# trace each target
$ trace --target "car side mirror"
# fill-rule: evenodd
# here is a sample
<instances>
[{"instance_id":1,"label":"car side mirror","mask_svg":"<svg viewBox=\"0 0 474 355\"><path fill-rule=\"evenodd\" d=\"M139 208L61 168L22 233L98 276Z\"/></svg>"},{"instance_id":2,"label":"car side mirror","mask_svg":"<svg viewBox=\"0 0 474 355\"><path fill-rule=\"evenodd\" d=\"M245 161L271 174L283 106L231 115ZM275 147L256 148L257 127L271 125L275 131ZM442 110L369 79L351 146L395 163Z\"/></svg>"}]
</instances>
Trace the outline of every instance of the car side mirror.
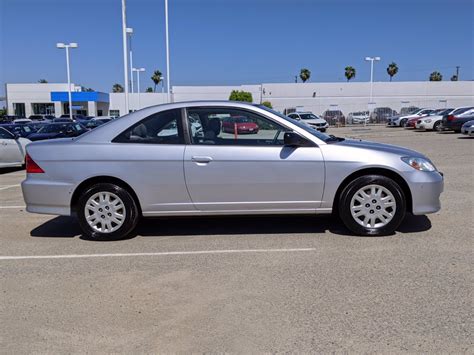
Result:
<instances>
[{"instance_id":1,"label":"car side mirror","mask_svg":"<svg viewBox=\"0 0 474 355\"><path fill-rule=\"evenodd\" d=\"M295 147L304 146L308 146L308 144L307 140L302 137L298 134L294 132L285 132L284 135L284 145L286 146Z\"/></svg>"}]
</instances>

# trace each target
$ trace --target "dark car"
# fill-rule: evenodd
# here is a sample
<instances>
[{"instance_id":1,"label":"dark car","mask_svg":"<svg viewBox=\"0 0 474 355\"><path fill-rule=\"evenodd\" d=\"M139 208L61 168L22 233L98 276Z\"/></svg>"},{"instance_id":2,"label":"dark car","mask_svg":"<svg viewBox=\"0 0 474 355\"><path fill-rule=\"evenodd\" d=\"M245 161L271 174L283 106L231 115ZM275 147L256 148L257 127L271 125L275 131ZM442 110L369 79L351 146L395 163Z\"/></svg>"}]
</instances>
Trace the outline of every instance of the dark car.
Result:
<instances>
[{"instance_id":1,"label":"dark car","mask_svg":"<svg viewBox=\"0 0 474 355\"><path fill-rule=\"evenodd\" d=\"M325 120L331 125L334 125L338 123L340 124L344 124L345 122L345 117L342 112L343 111L337 110L327 110L323 113L322 118Z\"/></svg>"},{"instance_id":2,"label":"dark car","mask_svg":"<svg viewBox=\"0 0 474 355\"><path fill-rule=\"evenodd\" d=\"M86 116L79 114L74 114L72 115L72 119L73 121L82 122L80 123L86 122L91 119L91 116ZM69 119L70 121L70 115L68 114L64 114L60 116L59 119ZM64 121L58 121L61 122L66 122ZM56 120L58 120L57 118Z\"/></svg>"},{"instance_id":3,"label":"dark car","mask_svg":"<svg viewBox=\"0 0 474 355\"><path fill-rule=\"evenodd\" d=\"M14 121L14 120L22 118L22 117L14 115L5 115L0 117L0 122L3 123L9 123Z\"/></svg>"},{"instance_id":4,"label":"dark car","mask_svg":"<svg viewBox=\"0 0 474 355\"><path fill-rule=\"evenodd\" d=\"M396 111L388 107L376 107L372 112L370 116L370 120L373 122L378 123L384 123L390 118L398 114L397 113Z\"/></svg>"},{"instance_id":5,"label":"dark car","mask_svg":"<svg viewBox=\"0 0 474 355\"><path fill-rule=\"evenodd\" d=\"M460 113L456 113L457 110L451 114L443 116L442 123L442 130L452 130L456 132L456 133L460 133L462 128L463 124L474 119L474 108L468 108Z\"/></svg>"},{"instance_id":6,"label":"dark car","mask_svg":"<svg viewBox=\"0 0 474 355\"><path fill-rule=\"evenodd\" d=\"M54 115L50 115L36 114L32 114L34 115L30 115L28 118L33 121L52 121L55 117Z\"/></svg>"},{"instance_id":7,"label":"dark car","mask_svg":"<svg viewBox=\"0 0 474 355\"><path fill-rule=\"evenodd\" d=\"M67 123L52 123L48 124L41 128L35 133L29 135L28 138L32 141L51 139L72 137L76 137L88 131L83 125L77 122L69 122Z\"/></svg>"},{"instance_id":8,"label":"dark car","mask_svg":"<svg viewBox=\"0 0 474 355\"><path fill-rule=\"evenodd\" d=\"M222 123L222 132L226 133L245 134L257 134L259 130L259 126L253 121L250 118L242 116L232 116L234 117L225 118Z\"/></svg>"},{"instance_id":9,"label":"dark car","mask_svg":"<svg viewBox=\"0 0 474 355\"><path fill-rule=\"evenodd\" d=\"M90 119L85 125L85 127L89 129L93 129L101 125L110 121L111 121L111 118L102 118L104 119L98 118L93 118L95 119Z\"/></svg>"},{"instance_id":10,"label":"dark car","mask_svg":"<svg viewBox=\"0 0 474 355\"><path fill-rule=\"evenodd\" d=\"M9 131L11 133L24 138L30 137L28 136L36 131L36 130L28 124L16 124L13 123L9 124L0 124L0 127L2 127Z\"/></svg>"}]
</instances>

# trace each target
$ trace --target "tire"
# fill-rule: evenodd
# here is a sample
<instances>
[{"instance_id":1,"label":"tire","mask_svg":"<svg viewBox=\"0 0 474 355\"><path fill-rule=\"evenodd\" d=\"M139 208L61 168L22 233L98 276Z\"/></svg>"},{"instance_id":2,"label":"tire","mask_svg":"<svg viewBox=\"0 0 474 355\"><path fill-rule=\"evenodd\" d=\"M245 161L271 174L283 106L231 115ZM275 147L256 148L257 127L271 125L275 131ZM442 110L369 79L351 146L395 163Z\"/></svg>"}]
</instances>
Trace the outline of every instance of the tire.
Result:
<instances>
[{"instance_id":1,"label":"tire","mask_svg":"<svg viewBox=\"0 0 474 355\"><path fill-rule=\"evenodd\" d=\"M404 119L400 121L400 127L405 127L406 125L407 120Z\"/></svg>"},{"instance_id":2,"label":"tire","mask_svg":"<svg viewBox=\"0 0 474 355\"><path fill-rule=\"evenodd\" d=\"M339 215L346 227L357 235L366 236L380 236L393 234L405 217L406 209L406 199L402 189L395 181L387 177L379 175L368 175L357 178L348 184L341 193L339 201ZM368 192L371 194L373 186L378 194L383 200L378 197L371 196L366 201L361 199L360 191ZM358 217L352 215L352 210L355 214L362 213Z\"/></svg>"},{"instance_id":3,"label":"tire","mask_svg":"<svg viewBox=\"0 0 474 355\"><path fill-rule=\"evenodd\" d=\"M125 189L113 183L98 183L86 189L79 199L77 206L77 213L78 221L85 237L92 240L98 240L109 241L122 239L130 235L136 226L139 220L139 210L135 201L131 194ZM96 223L95 227L92 225Z\"/></svg>"},{"instance_id":4,"label":"tire","mask_svg":"<svg viewBox=\"0 0 474 355\"><path fill-rule=\"evenodd\" d=\"M439 133L441 125L441 121L438 121L434 123L433 128L434 131L438 131Z\"/></svg>"},{"instance_id":5,"label":"tire","mask_svg":"<svg viewBox=\"0 0 474 355\"><path fill-rule=\"evenodd\" d=\"M324 129L319 130L323 133L327 132L326 131L325 127Z\"/></svg>"}]
</instances>

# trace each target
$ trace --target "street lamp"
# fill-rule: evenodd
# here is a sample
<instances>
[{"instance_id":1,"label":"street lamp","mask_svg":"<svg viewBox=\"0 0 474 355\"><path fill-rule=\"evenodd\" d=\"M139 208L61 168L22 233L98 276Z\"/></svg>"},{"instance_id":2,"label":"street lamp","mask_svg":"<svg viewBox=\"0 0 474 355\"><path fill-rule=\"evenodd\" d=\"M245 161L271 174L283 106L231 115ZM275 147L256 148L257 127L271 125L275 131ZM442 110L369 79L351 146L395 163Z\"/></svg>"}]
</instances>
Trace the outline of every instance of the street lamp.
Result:
<instances>
[{"instance_id":1,"label":"street lamp","mask_svg":"<svg viewBox=\"0 0 474 355\"><path fill-rule=\"evenodd\" d=\"M169 44L169 40L168 19L168 0L165 0L165 25L166 45L166 63L167 71L166 75L167 85L167 102L169 103L171 102L170 91L170 75Z\"/></svg>"},{"instance_id":2,"label":"street lamp","mask_svg":"<svg viewBox=\"0 0 474 355\"><path fill-rule=\"evenodd\" d=\"M79 44L75 43L71 43L67 44L63 43L57 43L56 46L59 49L65 49L66 51L66 58L67 72L68 88L68 92L69 112L69 116L72 121L72 103L71 90L70 69L69 52L69 48L77 48Z\"/></svg>"},{"instance_id":3,"label":"street lamp","mask_svg":"<svg viewBox=\"0 0 474 355\"><path fill-rule=\"evenodd\" d=\"M134 92L134 84L133 69L132 71L133 65L133 59L132 44L132 40L133 28L126 28L126 32L128 36L129 42L128 40L129 46L130 74L131 77L130 82L130 90L133 95Z\"/></svg>"},{"instance_id":4,"label":"street lamp","mask_svg":"<svg viewBox=\"0 0 474 355\"><path fill-rule=\"evenodd\" d=\"M134 72L137 72L137 84L138 102L138 109L142 108L141 107L140 102L140 72L144 72L145 70L145 68L132 68L133 73Z\"/></svg>"},{"instance_id":5,"label":"street lamp","mask_svg":"<svg viewBox=\"0 0 474 355\"><path fill-rule=\"evenodd\" d=\"M374 61L380 61L381 58L379 57L365 57L365 60L371 62L371 66L370 83L370 103L372 103L373 89L373 69Z\"/></svg>"},{"instance_id":6,"label":"street lamp","mask_svg":"<svg viewBox=\"0 0 474 355\"><path fill-rule=\"evenodd\" d=\"M128 77L128 58L127 49L126 16L126 5L125 0L122 0L122 28L123 50L124 72L124 78L125 100L125 106L126 114L130 113L129 112L129 96L128 98L129 92L128 87L129 82Z\"/></svg>"}]
</instances>

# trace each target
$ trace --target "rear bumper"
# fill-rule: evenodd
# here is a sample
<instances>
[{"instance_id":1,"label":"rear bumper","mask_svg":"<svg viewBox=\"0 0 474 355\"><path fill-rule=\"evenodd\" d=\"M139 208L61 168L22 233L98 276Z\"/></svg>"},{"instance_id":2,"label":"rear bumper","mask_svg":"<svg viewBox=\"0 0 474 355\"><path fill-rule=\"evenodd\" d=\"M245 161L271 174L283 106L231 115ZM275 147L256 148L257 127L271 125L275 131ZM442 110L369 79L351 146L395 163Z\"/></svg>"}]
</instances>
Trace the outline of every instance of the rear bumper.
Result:
<instances>
[{"instance_id":1,"label":"rear bumper","mask_svg":"<svg viewBox=\"0 0 474 355\"><path fill-rule=\"evenodd\" d=\"M438 212L441 209L440 196L444 189L444 176L439 172L422 172L416 171L411 173L408 182L412 196L412 211L414 215L421 215Z\"/></svg>"},{"instance_id":2,"label":"rear bumper","mask_svg":"<svg viewBox=\"0 0 474 355\"><path fill-rule=\"evenodd\" d=\"M33 213L70 216L71 214L70 202L75 185L67 183L50 181L26 177L28 178L22 182L21 186L25 202L27 211Z\"/></svg>"}]
</instances>

